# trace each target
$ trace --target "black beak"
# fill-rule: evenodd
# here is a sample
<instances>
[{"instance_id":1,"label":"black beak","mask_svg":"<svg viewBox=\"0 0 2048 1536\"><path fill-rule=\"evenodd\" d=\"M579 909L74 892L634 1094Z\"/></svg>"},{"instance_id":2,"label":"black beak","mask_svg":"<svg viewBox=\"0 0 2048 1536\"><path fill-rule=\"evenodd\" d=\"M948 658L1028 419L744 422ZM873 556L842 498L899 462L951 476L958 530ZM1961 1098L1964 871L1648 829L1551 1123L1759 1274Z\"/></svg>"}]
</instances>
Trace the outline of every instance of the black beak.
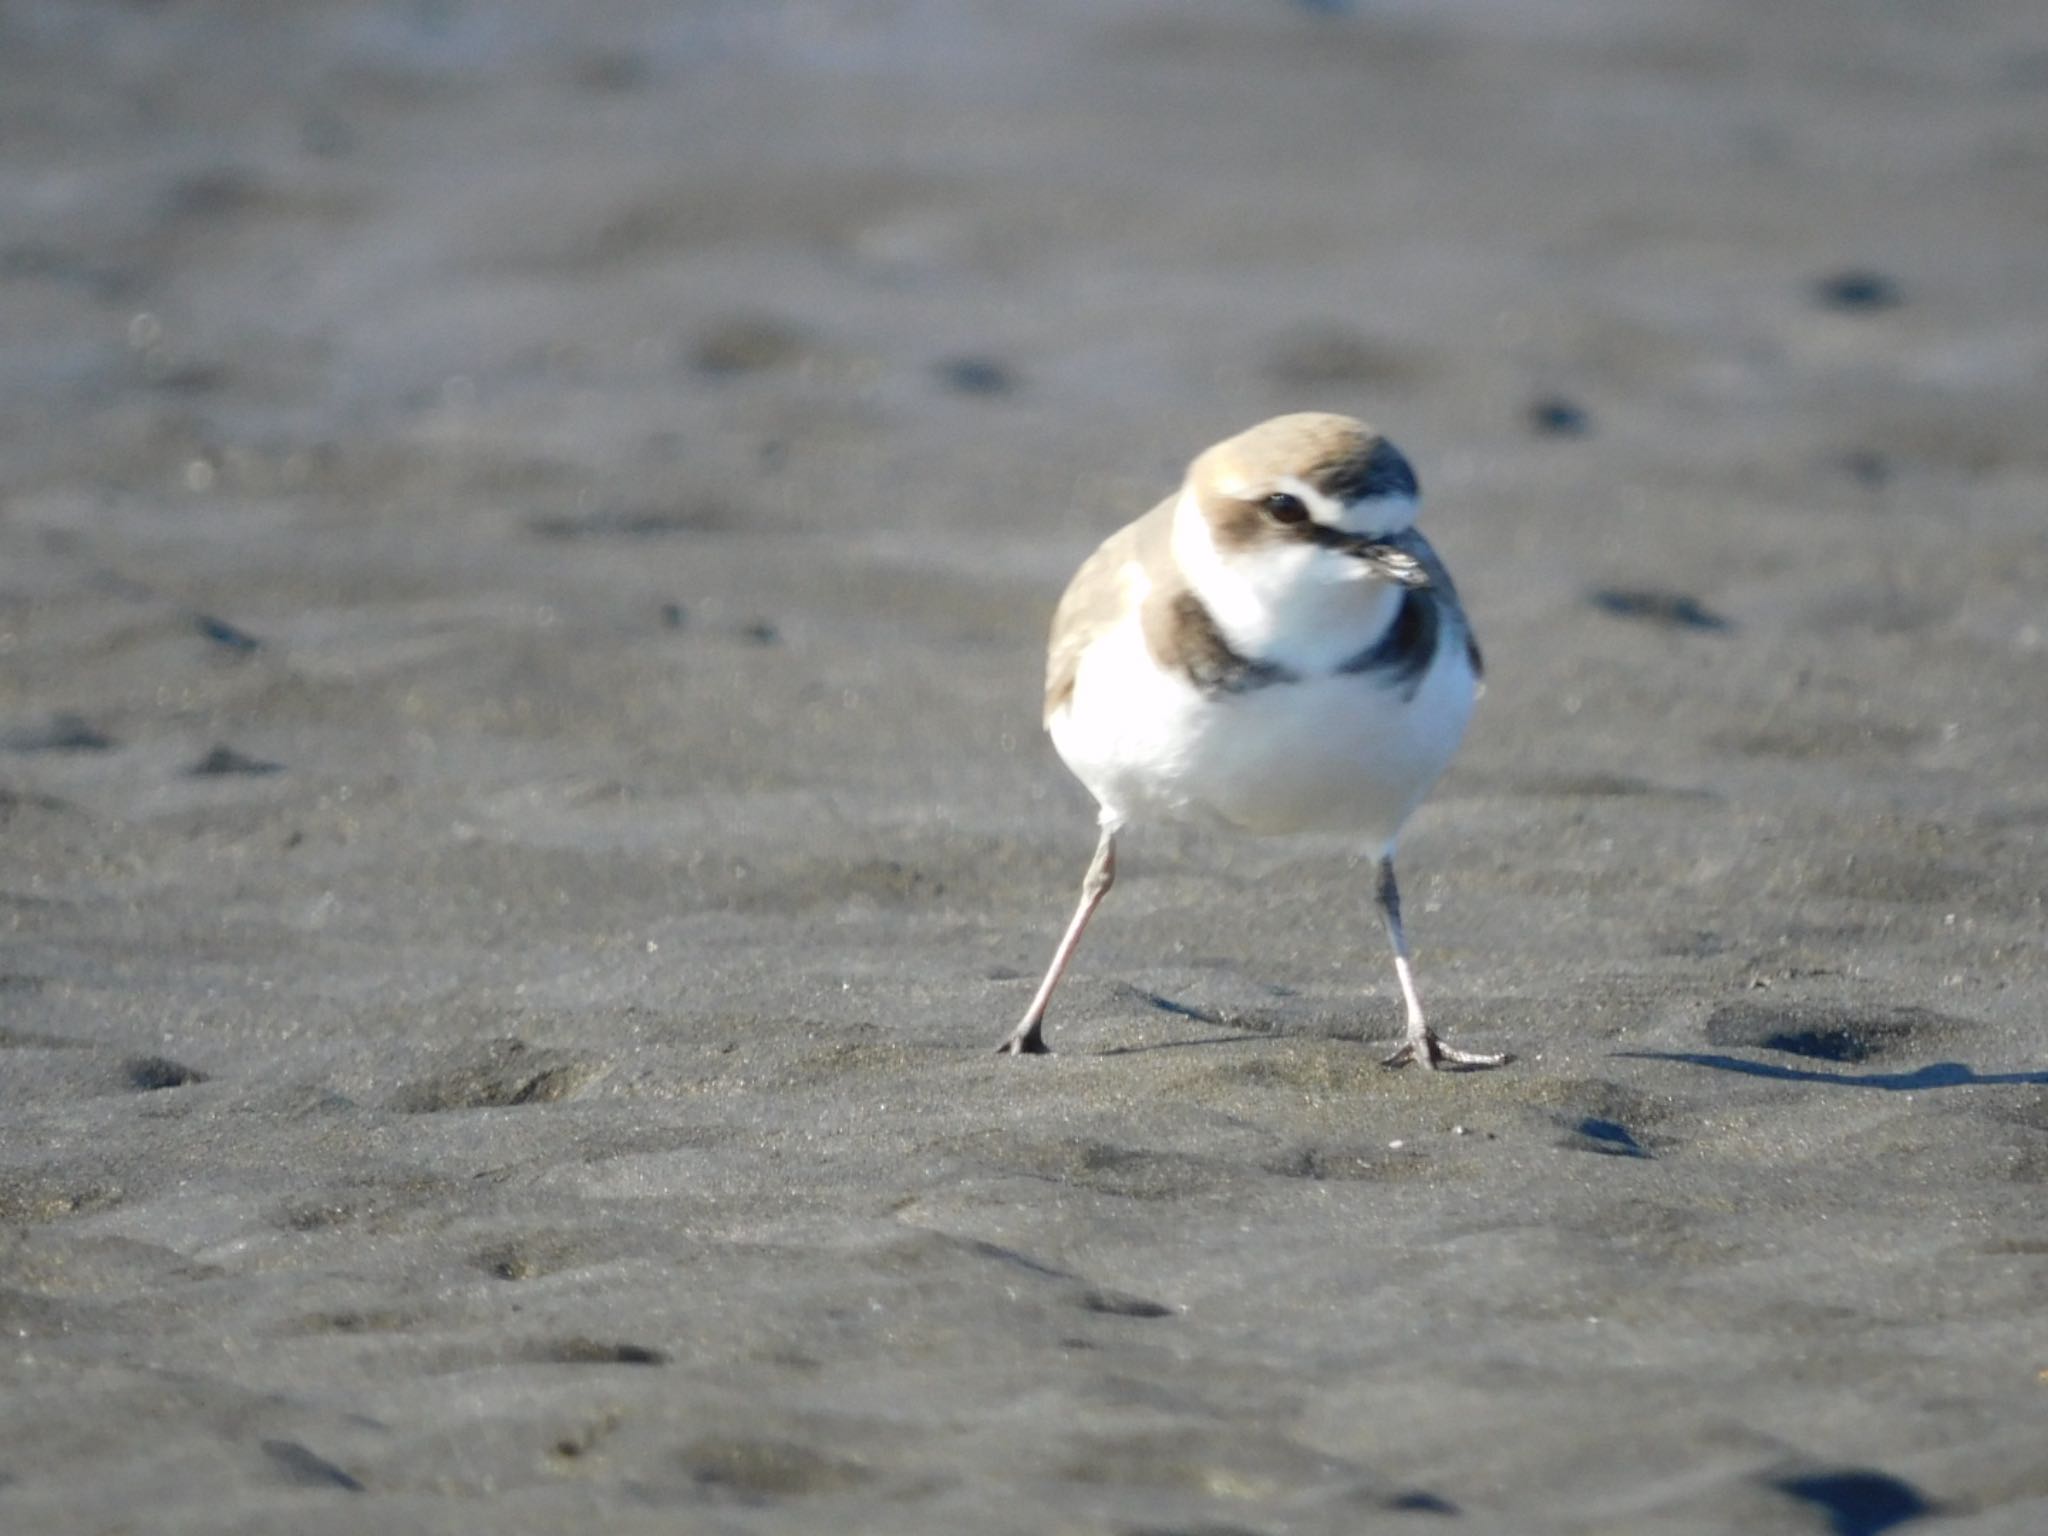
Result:
<instances>
[{"instance_id":1,"label":"black beak","mask_svg":"<svg viewBox=\"0 0 2048 1536\"><path fill-rule=\"evenodd\" d=\"M1379 539L1347 533L1318 524L1304 524L1303 528L1312 528L1311 538L1316 544L1351 556L1365 563L1381 578L1404 587L1418 588L1430 585L1429 572L1419 559L1400 545L1397 539Z\"/></svg>"},{"instance_id":2,"label":"black beak","mask_svg":"<svg viewBox=\"0 0 2048 1536\"><path fill-rule=\"evenodd\" d=\"M1382 578L1408 588L1420 588L1430 585L1428 570L1414 555L1390 542L1359 539L1347 552L1366 563Z\"/></svg>"}]
</instances>

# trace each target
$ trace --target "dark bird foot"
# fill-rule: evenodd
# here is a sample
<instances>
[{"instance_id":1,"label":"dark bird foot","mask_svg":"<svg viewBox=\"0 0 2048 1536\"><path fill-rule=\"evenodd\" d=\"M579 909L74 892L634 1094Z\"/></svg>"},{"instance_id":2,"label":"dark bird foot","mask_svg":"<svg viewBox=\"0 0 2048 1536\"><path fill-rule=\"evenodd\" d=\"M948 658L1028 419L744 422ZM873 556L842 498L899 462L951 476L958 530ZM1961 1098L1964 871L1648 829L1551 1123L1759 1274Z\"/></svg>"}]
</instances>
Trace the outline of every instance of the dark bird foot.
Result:
<instances>
[{"instance_id":1,"label":"dark bird foot","mask_svg":"<svg viewBox=\"0 0 2048 1536\"><path fill-rule=\"evenodd\" d=\"M1048 1055L1053 1054L1044 1039L1039 1023L1033 1022L1027 1027L1021 1026L997 1047L997 1053L1014 1056L1031 1055Z\"/></svg>"}]
</instances>

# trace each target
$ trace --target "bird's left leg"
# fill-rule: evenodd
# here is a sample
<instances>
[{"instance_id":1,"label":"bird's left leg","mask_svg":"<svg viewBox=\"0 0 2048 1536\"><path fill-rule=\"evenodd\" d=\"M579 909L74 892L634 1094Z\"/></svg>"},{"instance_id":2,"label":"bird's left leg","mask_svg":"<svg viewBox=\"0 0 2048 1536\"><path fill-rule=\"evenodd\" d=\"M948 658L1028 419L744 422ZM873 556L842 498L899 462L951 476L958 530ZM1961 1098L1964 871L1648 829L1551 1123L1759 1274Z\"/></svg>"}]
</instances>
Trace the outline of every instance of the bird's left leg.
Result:
<instances>
[{"instance_id":1,"label":"bird's left leg","mask_svg":"<svg viewBox=\"0 0 2048 1536\"><path fill-rule=\"evenodd\" d=\"M1399 893L1391 853L1380 859L1377 900L1394 953L1395 965L1406 1007L1406 1034L1403 1044L1382 1063L1387 1067L1400 1067L1413 1061L1431 1070L1444 1065L1488 1067L1501 1065L1511 1059L1507 1054L1487 1054L1461 1050L1444 1044L1427 1025L1414 981L1412 966L1401 917Z\"/></svg>"},{"instance_id":2,"label":"bird's left leg","mask_svg":"<svg viewBox=\"0 0 2048 1536\"><path fill-rule=\"evenodd\" d=\"M1044 976L1021 1021L997 1049L999 1053L1012 1055L1050 1054L1041 1026L1051 997L1093 913L1115 881L1115 839L1120 822L1105 821L1101 824L1098 846L1084 878L1079 904Z\"/></svg>"}]
</instances>

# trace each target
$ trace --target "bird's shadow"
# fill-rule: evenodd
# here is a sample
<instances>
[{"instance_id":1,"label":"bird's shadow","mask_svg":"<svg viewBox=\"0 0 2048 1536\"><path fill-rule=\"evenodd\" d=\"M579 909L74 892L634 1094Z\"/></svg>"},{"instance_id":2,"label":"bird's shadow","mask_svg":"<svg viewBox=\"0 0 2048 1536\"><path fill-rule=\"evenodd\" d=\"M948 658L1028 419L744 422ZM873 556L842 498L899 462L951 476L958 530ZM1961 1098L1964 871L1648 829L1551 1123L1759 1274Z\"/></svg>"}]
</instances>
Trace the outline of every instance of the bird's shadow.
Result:
<instances>
[{"instance_id":1,"label":"bird's shadow","mask_svg":"<svg viewBox=\"0 0 2048 1536\"><path fill-rule=\"evenodd\" d=\"M1833 1072L1755 1061L1719 1053L1647 1051L1613 1052L1619 1058L1667 1061L1778 1081L1811 1083L1894 1092L1911 1092L1966 1086L2048 1086L2048 1069L1983 1074L1962 1062L1936 1062L1909 1071L1859 1073Z\"/></svg>"},{"instance_id":2,"label":"bird's shadow","mask_svg":"<svg viewBox=\"0 0 2048 1536\"><path fill-rule=\"evenodd\" d=\"M1771 1080L1906 1093L1967 1086L2048 1086L2048 1068L1984 1074L1963 1062L1934 1062L1908 1071L1853 1073L1767 1063L1715 1052L1638 1050L1613 1052L1615 1058L1664 1061ZM1140 998L1156 1010L1186 1020L1238 1032L1110 1047L1093 1054L1107 1058L1174 1050L1232 1045L1274 1036L1278 1031L1261 1021L1236 1017L1193 1006L1155 993L1139 991Z\"/></svg>"},{"instance_id":3,"label":"bird's shadow","mask_svg":"<svg viewBox=\"0 0 2048 1536\"><path fill-rule=\"evenodd\" d=\"M1179 1018L1217 1028L1236 1029L1238 1033L1110 1047L1094 1054L1105 1057L1113 1057L1167 1050L1240 1044L1250 1040L1271 1037L1276 1031L1255 1021L1234 1017L1180 1002L1157 993L1133 989L1142 1001L1158 1011Z\"/></svg>"},{"instance_id":4,"label":"bird's shadow","mask_svg":"<svg viewBox=\"0 0 2048 1536\"><path fill-rule=\"evenodd\" d=\"M1160 1012L1214 1027L1234 1029L1239 1033L1107 1047L1091 1054L1106 1058L1181 1049L1238 1045L1253 1041L1275 1039L1289 1032L1264 1019L1206 1010L1155 993L1139 992L1138 997ZM1437 1064L1438 1072L1456 1074L1488 1070L1490 1064L1475 1064L1447 1061ZM1366 1043L1363 1035L1337 1034L1326 1038Z\"/></svg>"},{"instance_id":5,"label":"bird's shadow","mask_svg":"<svg viewBox=\"0 0 2048 1536\"><path fill-rule=\"evenodd\" d=\"M1186 1048L1231 1045L1268 1037L1248 1032L1243 1034L1223 1035L1109 1047L1093 1053L1098 1056L1108 1058Z\"/></svg>"}]
</instances>

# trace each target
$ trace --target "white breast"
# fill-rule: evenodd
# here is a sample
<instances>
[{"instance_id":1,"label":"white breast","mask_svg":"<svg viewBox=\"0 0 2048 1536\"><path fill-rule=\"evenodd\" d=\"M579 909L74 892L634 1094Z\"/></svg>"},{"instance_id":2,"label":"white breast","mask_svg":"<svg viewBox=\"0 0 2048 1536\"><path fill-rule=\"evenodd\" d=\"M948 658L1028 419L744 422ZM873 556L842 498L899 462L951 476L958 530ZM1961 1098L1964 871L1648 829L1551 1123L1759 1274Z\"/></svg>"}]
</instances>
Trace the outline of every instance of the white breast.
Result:
<instances>
[{"instance_id":1,"label":"white breast","mask_svg":"<svg viewBox=\"0 0 2048 1536\"><path fill-rule=\"evenodd\" d=\"M1204 695L1183 677L1163 671L1148 652L1135 614L1099 638L1082 659L1072 698L1048 723L1061 757L1101 803L1106 824L1152 813L1212 820L1253 832L1347 831L1386 847L1451 759L1471 713L1476 687L1460 638L1448 625L1435 663L1408 699L1380 675L1325 675L1238 692Z\"/></svg>"}]
</instances>

